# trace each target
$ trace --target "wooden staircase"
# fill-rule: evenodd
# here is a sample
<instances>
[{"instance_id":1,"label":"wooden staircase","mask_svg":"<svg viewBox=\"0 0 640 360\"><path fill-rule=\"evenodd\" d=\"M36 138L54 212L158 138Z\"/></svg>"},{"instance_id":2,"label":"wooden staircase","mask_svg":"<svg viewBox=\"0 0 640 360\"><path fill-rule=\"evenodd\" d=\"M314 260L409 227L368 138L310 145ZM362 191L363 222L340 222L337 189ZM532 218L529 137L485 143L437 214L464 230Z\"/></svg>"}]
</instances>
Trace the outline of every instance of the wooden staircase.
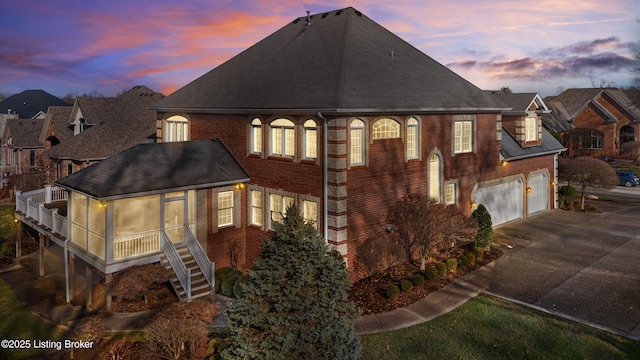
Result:
<instances>
[{"instance_id":1,"label":"wooden staircase","mask_svg":"<svg viewBox=\"0 0 640 360\"><path fill-rule=\"evenodd\" d=\"M182 262L191 272L191 300L211 294L212 290L205 277L188 248L186 244L176 245L176 249ZM187 301L188 297L186 292L179 280L177 276L174 275L170 280L172 286L179 299L182 301ZM161 263L166 269L173 270L166 256L167 255L161 255Z\"/></svg>"}]
</instances>

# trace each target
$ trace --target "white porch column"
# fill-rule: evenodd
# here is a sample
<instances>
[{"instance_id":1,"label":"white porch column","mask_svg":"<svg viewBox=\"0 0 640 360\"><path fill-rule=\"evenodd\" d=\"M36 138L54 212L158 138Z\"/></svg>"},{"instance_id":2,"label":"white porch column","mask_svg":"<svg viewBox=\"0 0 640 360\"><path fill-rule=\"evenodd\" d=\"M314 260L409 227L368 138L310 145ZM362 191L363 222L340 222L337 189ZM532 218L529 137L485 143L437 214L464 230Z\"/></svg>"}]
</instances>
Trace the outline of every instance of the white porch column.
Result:
<instances>
[{"instance_id":1,"label":"white porch column","mask_svg":"<svg viewBox=\"0 0 640 360\"><path fill-rule=\"evenodd\" d=\"M45 203L48 204L52 202L52 198L51 185L45 185Z\"/></svg>"}]
</instances>

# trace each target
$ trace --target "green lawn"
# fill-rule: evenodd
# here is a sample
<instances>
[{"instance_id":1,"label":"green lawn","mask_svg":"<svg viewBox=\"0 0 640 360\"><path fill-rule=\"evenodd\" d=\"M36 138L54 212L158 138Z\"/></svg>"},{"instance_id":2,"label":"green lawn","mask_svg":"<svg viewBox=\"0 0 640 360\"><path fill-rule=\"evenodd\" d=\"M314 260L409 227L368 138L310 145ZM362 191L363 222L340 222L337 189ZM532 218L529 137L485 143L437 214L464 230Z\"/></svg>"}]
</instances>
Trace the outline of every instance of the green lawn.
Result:
<instances>
[{"instance_id":1,"label":"green lawn","mask_svg":"<svg viewBox=\"0 0 640 360\"><path fill-rule=\"evenodd\" d=\"M0 279L0 340L18 339L21 340L29 340L29 344L33 345L33 340L50 340L54 341L63 339L63 334L53 326L42 321L27 310L16 297L9 285ZM0 346L0 359L20 359L40 353L41 351L32 349L28 350L19 350L5 349Z\"/></svg>"},{"instance_id":2,"label":"green lawn","mask_svg":"<svg viewBox=\"0 0 640 360\"><path fill-rule=\"evenodd\" d=\"M583 325L561 319L499 299L487 296L478 296L452 312L428 322L405 329L383 333L360 336L365 360L378 359L574 359L640 359L640 343Z\"/></svg>"}]
</instances>

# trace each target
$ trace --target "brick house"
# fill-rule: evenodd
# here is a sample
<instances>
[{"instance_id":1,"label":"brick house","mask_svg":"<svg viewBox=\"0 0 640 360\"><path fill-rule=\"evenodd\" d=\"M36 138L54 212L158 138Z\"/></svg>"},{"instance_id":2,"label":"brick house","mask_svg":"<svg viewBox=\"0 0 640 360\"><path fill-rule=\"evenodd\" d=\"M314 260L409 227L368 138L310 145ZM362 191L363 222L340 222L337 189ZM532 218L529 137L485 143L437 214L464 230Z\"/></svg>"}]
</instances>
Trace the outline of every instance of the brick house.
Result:
<instances>
[{"instance_id":1,"label":"brick house","mask_svg":"<svg viewBox=\"0 0 640 360\"><path fill-rule=\"evenodd\" d=\"M564 90L560 95L544 98L553 113L542 116L545 126L561 135L563 144L568 148L567 155L572 156L591 156L601 158L626 158L636 160L640 159L638 136L640 129L640 90L621 90L613 88L577 88Z\"/></svg>"},{"instance_id":2,"label":"brick house","mask_svg":"<svg viewBox=\"0 0 640 360\"><path fill-rule=\"evenodd\" d=\"M38 140L43 127L44 119L8 119L6 123L2 137L4 156L7 168L12 169L7 173L10 175L37 175L42 167L43 153L44 149L42 143ZM44 183L40 183L37 187L41 187Z\"/></svg>"},{"instance_id":3,"label":"brick house","mask_svg":"<svg viewBox=\"0 0 640 360\"><path fill-rule=\"evenodd\" d=\"M446 204L459 207L469 216L476 205L485 204L498 224L555 208L556 158L564 148L542 128L539 117L546 109L537 94L526 95L529 101L514 103L476 87L351 7L297 19L149 108L158 113L154 123L155 144L140 144L55 182L62 189L49 189L44 198L53 198L55 190L68 193L67 218L47 227L30 194L18 196L16 217L65 248L65 262L80 261L101 273L109 284L110 274L131 265L155 262L168 257L182 288L187 289L197 280L188 274L204 274L211 287L211 270L226 266L249 267L260 254L262 239L271 237L272 222L280 220L285 209L294 202L333 247L345 257L354 281L382 268L402 252L390 245L385 218L389 208L409 192L420 192ZM192 254L198 266L187 267L179 254ZM186 290L187 299L195 296Z\"/></svg>"}]
</instances>

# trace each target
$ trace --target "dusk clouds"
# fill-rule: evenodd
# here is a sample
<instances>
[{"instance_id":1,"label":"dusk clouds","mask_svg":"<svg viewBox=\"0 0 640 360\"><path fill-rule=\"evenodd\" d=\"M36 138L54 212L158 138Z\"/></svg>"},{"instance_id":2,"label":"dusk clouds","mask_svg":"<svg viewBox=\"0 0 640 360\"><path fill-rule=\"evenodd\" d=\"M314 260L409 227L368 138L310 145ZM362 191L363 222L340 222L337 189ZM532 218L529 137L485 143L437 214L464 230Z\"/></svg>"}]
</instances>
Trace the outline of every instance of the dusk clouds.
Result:
<instances>
[{"instance_id":1,"label":"dusk clouds","mask_svg":"<svg viewBox=\"0 0 640 360\"><path fill-rule=\"evenodd\" d=\"M392 2L311 0L303 3L291 0L188 0L180 2L164 0L114 0L107 2L29 0L4 4L0 17L0 93L10 94L29 89L42 89L59 96L72 92L80 93L96 91L109 96L140 83L168 94L222 63L310 10L312 14L352 6L484 90L508 86L517 91L534 91L549 95L558 87L588 86L601 80L621 86L630 85L633 47L640 45L640 24L636 20L638 9L633 0L614 0L606 3L590 0L576 2L541 0L532 5L531 1L483 1L459 0L446 2L409 0Z\"/></svg>"}]
</instances>

